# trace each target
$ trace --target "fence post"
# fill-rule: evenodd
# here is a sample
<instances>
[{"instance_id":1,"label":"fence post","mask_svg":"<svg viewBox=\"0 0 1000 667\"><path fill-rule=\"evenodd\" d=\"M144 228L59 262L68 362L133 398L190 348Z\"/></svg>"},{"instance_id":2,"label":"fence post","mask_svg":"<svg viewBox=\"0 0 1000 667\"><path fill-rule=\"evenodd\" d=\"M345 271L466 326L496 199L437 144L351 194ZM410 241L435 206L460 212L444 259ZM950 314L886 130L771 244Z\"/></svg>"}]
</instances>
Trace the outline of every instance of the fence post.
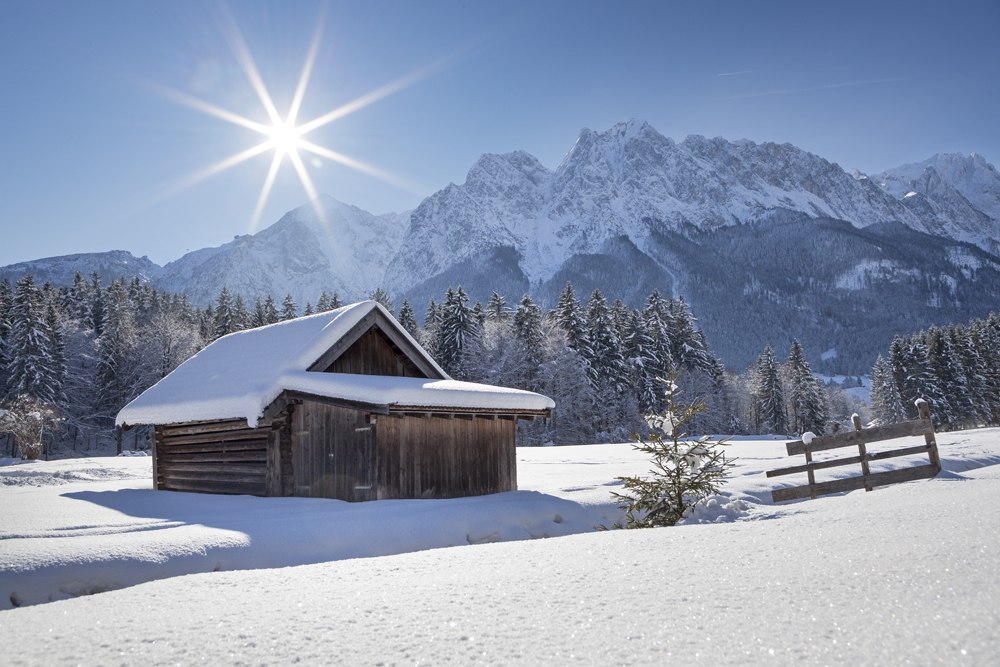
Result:
<instances>
[{"instance_id":1,"label":"fence post","mask_svg":"<svg viewBox=\"0 0 1000 667\"><path fill-rule=\"evenodd\" d=\"M872 491L872 487L869 480L870 470L865 443L863 441L858 444L859 453L861 458L862 477L864 481L866 493ZM862 425L860 417L855 413L852 417L852 421L856 431L862 431Z\"/></svg>"},{"instance_id":2,"label":"fence post","mask_svg":"<svg viewBox=\"0 0 1000 667\"><path fill-rule=\"evenodd\" d=\"M925 441L928 448L928 453L931 464L936 467L937 471L940 472L941 466L932 420L929 430L924 432ZM918 416L923 419L931 420L930 404L925 399L920 398L915 401L918 412Z\"/></svg>"}]
</instances>

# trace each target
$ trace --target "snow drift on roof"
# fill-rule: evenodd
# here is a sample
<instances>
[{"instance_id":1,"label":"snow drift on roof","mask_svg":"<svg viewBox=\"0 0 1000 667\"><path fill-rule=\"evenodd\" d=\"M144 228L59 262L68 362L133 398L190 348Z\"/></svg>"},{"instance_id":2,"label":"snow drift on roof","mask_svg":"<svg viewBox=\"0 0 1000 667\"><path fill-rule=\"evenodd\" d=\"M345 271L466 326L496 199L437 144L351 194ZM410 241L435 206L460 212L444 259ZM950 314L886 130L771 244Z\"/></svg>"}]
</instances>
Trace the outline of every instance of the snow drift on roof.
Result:
<instances>
[{"instance_id":1,"label":"snow drift on roof","mask_svg":"<svg viewBox=\"0 0 1000 667\"><path fill-rule=\"evenodd\" d=\"M396 322L385 309L373 301L365 301L335 310L224 336L189 359L122 409L115 420L118 425L157 424L244 418L254 427L263 412L284 390L301 391L327 397L383 404L396 403L424 407L448 407L474 409L543 410L553 407L550 399L534 393L453 381L400 325L395 326L446 380L415 379L419 382L399 382L402 378L305 372L308 368L370 312L378 308L392 323Z\"/></svg>"},{"instance_id":2,"label":"snow drift on roof","mask_svg":"<svg viewBox=\"0 0 1000 667\"><path fill-rule=\"evenodd\" d=\"M468 382L407 377L308 372L290 372L283 378L283 388L324 397L399 407L453 408L457 409L482 410L541 411L553 408L555 403L548 397L528 391Z\"/></svg>"}]
</instances>

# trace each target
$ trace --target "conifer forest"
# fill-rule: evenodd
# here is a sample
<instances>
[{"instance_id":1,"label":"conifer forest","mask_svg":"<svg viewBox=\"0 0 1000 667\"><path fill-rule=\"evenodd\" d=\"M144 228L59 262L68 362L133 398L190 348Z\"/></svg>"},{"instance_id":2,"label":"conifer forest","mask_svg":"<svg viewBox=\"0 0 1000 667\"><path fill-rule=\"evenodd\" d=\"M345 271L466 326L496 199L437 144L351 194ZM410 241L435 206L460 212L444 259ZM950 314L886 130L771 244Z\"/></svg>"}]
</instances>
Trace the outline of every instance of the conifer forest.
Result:
<instances>
[{"instance_id":1,"label":"conifer forest","mask_svg":"<svg viewBox=\"0 0 1000 667\"><path fill-rule=\"evenodd\" d=\"M551 310L543 309L526 295L514 301L495 291L485 303L473 302L459 285L417 310L405 299L397 303L381 288L372 293L455 379L529 389L552 397L557 406L550 420L519 425L519 445L538 445L623 441L647 430L645 416L666 410L664 379L672 374L683 398L704 401L704 409L685 426L689 433L797 435L807 431L822 433L860 413L867 422L890 423L915 416L914 400L922 396L932 403L935 420L943 429L1000 423L1000 316L897 336L871 371L871 407L850 398L839 385L826 384L812 373L802 346L795 340L787 352L767 346L749 369L726 369L709 347L710 332L702 332L686 301L651 292L640 309L629 308L620 300L609 301L600 290L579 296L568 282ZM342 306L337 294L320 293L314 303L298 304L289 296L266 295L251 304L223 289L206 309L195 308L185 296L158 291L136 279L105 284L99 275L76 276L71 286L38 285L27 273L14 283L0 281L0 415L47 414L43 455L108 453L148 448L148 434L141 428L124 434L113 425L119 409L211 341L228 334ZM13 437L0 434L0 456L16 455Z\"/></svg>"}]
</instances>

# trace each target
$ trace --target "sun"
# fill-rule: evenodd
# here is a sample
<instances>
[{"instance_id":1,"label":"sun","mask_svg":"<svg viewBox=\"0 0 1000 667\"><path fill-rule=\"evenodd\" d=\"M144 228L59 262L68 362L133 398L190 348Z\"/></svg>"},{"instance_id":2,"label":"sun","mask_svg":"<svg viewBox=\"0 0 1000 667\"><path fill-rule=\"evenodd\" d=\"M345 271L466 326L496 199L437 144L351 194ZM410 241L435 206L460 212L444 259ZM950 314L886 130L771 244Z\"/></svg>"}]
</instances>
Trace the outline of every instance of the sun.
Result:
<instances>
[{"instance_id":1,"label":"sun","mask_svg":"<svg viewBox=\"0 0 1000 667\"><path fill-rule=\"evenodd\" d=\"M297 153L299 149L304 147L300 138L302 133L301 129L285 121L280 121L273 124L268 128L266 133L275 151L283 155L293 153Z\"/></svg>"},{"instance_id":2,"label":"sun","mask_svg":"<svg viewBox=\"0 0 1000 667\"><path fill-rule=\"evenodd\" d=\"M444 61L427 66L304 123L299 123L298 117L312 73L324 26L324 16L320 15L288 112L282 115L265 85L243 36L232 17L228 16L226 35L228 42L248 81L253 88L268 118L268 123L263 123L176 90L160 88L160 92L177 102L230 123L252 130L262 135L262 141L201 170L179 183L176 189L188 187L272 150L272 159L249 224L249 233L255 232L281 166L287 158L296 172L304 190L321 220L324 216L317 192L301 155L304 151L374 177L415 194L421 194L420 190L400 178L361 161L305 139L307 134L412 85L441 67Z\"/></svg>"}]
</instances>

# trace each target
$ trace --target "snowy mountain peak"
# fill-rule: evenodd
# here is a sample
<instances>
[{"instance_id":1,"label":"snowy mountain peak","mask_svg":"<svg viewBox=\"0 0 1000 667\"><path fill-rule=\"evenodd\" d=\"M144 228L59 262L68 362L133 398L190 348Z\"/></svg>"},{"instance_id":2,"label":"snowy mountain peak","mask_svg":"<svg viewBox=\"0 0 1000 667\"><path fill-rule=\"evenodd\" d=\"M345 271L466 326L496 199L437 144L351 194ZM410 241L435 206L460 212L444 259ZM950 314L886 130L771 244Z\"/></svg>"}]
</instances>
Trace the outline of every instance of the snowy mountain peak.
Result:
<instances>
[{"instance_id":1,"label":"snowy mountain peak","mask_svg":"<svg viewBox=\"0 0 1000 667\"><path fill-rule=\"evenodd\" d=\"M903 201L922 220L926 221L930 232L974 243L994 253L1000 251L1000 172L980 154L938 153L921 162L906 164L874 176L882 190Z\"/></svg>"}]
</instances>

